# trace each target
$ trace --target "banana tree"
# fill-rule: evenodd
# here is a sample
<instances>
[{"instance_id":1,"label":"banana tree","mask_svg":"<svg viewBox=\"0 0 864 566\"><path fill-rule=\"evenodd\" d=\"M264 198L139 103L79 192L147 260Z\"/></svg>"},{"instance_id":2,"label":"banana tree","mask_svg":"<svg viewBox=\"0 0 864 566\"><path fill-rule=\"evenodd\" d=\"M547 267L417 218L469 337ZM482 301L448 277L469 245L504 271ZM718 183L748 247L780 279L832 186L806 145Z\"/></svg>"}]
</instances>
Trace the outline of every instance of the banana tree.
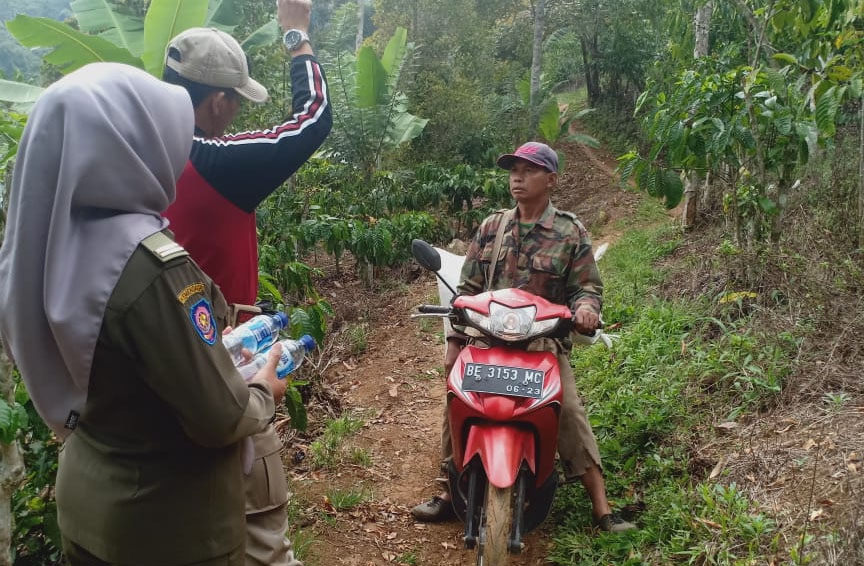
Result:
<instances>
[{"instance_id":1,"label":"banana tree","mask_svg":"<svg viewBox=\"0 0 864 566\"><path fill-rule=\"evenodd\" d=\"M121 12L116 3L109 0L74 0L71 5L79 25L80 31L64 23L47 18L38 18L20 15L7 23L7 29L25 47L51 49L43 58L65 74L92 62L119 62L139 67L160 78L163 70L165 49L171 38L188 28L200 26L215 27L230 32L238 22L237 10L229 0L152 0L144 18ZM278 25L271 21L252 33L244 42L244 48L254 48L274 41L278 35ZM5 100L0 89L0 100Z\"/></svg>"},{"instance_id":2,"label":"banana tree","mask_svg":"<svg viewBox=\"0 0 864 566\"><path fill-rule=\"evenodd\" d=\"M409 113L407 97L399 89L400 82L413 54L414 46L407 41L407 29L397 28L380 59L371 46L364 46L354 55L342 51L329 55L335 69L334 87L331 92L335 113L335 126L330 141L335 152L351 163L357 163L369 179L380 165L383 155L414 139L422 133L428 121Z\"/></svg>"}]
</instances>

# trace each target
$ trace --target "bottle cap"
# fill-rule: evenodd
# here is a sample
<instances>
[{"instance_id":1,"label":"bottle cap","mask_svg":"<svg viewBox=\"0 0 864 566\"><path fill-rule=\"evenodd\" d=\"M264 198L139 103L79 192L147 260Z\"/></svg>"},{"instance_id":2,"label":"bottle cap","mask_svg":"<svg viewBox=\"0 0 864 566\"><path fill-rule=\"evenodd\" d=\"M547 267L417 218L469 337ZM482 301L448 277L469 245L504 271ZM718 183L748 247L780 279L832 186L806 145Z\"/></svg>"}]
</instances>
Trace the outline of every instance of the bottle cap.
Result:
<instances>
[{"instance_id":1,"label":"bottle cap","mask_svg":"<svg viewBox=\"0 0 864 566\"><path fill-rule=\"evenodd\" d=\"M316 341L309 335L304 335L298 340L304 347L308 351L312 351L316 346Z\"/></svg>"},{"instance_id":2,"label":"bottle cap","mask_svg":"<svg viewBox=\"0 0 864 566\"><path fill-rule=\"evenodd\" d=\"M285 328L289 326L290 320L288 316L283 312L278 312L272 317L279 322L280 328Z\"/></svg>"}]
</instances>

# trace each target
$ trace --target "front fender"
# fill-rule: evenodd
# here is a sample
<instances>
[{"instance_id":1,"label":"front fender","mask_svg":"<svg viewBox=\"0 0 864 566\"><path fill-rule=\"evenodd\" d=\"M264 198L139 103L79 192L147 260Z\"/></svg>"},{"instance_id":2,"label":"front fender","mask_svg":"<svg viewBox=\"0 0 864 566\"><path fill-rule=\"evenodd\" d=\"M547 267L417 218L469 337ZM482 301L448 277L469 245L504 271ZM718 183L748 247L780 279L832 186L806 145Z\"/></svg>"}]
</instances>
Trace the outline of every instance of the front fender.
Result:
<instances>
[{"instance_id":1,"label":"front fender","mask_svg":"<svg viewBox=\"0 0 864 566\"><path fill-rule=\"evenodd\" d=\"M523 461L527 463L532 473L536 473L535 464L535 438L532 430L507 424L498 424L483 423L473 425L469 432L464 455L463 469L475 455L479 455L488 479L495 487L504 488L514 485Z\"/></svg>"}]
</instances>

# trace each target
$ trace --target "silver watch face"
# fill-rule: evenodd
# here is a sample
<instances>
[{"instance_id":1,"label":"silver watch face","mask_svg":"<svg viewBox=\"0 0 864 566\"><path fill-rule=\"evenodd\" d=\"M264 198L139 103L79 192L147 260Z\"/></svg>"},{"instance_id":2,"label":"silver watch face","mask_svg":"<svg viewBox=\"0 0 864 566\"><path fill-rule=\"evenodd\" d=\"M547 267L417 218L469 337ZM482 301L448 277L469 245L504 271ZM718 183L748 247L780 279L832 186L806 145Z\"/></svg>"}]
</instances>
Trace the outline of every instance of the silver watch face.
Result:
<instances>
[{"instance_id":1,"label":"silver watch face","mask_svg":"<svg viewBox=\"0 0 864 566\"><path fill-rule=\"evenodd\" d=\"M289 51L294 49L298 47L304 40L303 34L298 30L290 30L285 33L284 38L283 38L285 46Z\"/></svg>"}]
</instances>

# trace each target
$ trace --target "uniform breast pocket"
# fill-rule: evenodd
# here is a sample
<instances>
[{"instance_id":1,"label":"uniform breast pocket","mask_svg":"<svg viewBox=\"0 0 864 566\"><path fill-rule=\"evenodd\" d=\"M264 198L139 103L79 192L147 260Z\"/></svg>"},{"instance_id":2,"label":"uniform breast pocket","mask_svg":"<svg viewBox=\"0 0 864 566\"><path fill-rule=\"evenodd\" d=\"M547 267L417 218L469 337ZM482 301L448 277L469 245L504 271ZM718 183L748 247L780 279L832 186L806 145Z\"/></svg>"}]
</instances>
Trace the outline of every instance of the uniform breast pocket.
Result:
<instances>
[{"instance_id":1,"label":"uniform breast pocket","mask_svg":"<svg viewBox=\"0 0 864 566\"><path fill-rule=\"evenodd\" d=\"M488 265L492 261L493 251L493 246L487 245L481 252L479 256L479 261L484 264ZM507 248L503 247L499 250L498 259L498 263L500 266L504 262L507 252Z\"/></svg>"},{"instance_id":2,"label":"uniform breast pocket","mask_svg":"<svg viewBox=\"0 0 864 566\"><path fill-rule=\"evenodd\" d=\"M565 275L566 265L556 256L547 254L537 253L531 258L530 271L530 281L527 290L542 297L559 304L564 303Z\"/></svg>"}]
</instances>

